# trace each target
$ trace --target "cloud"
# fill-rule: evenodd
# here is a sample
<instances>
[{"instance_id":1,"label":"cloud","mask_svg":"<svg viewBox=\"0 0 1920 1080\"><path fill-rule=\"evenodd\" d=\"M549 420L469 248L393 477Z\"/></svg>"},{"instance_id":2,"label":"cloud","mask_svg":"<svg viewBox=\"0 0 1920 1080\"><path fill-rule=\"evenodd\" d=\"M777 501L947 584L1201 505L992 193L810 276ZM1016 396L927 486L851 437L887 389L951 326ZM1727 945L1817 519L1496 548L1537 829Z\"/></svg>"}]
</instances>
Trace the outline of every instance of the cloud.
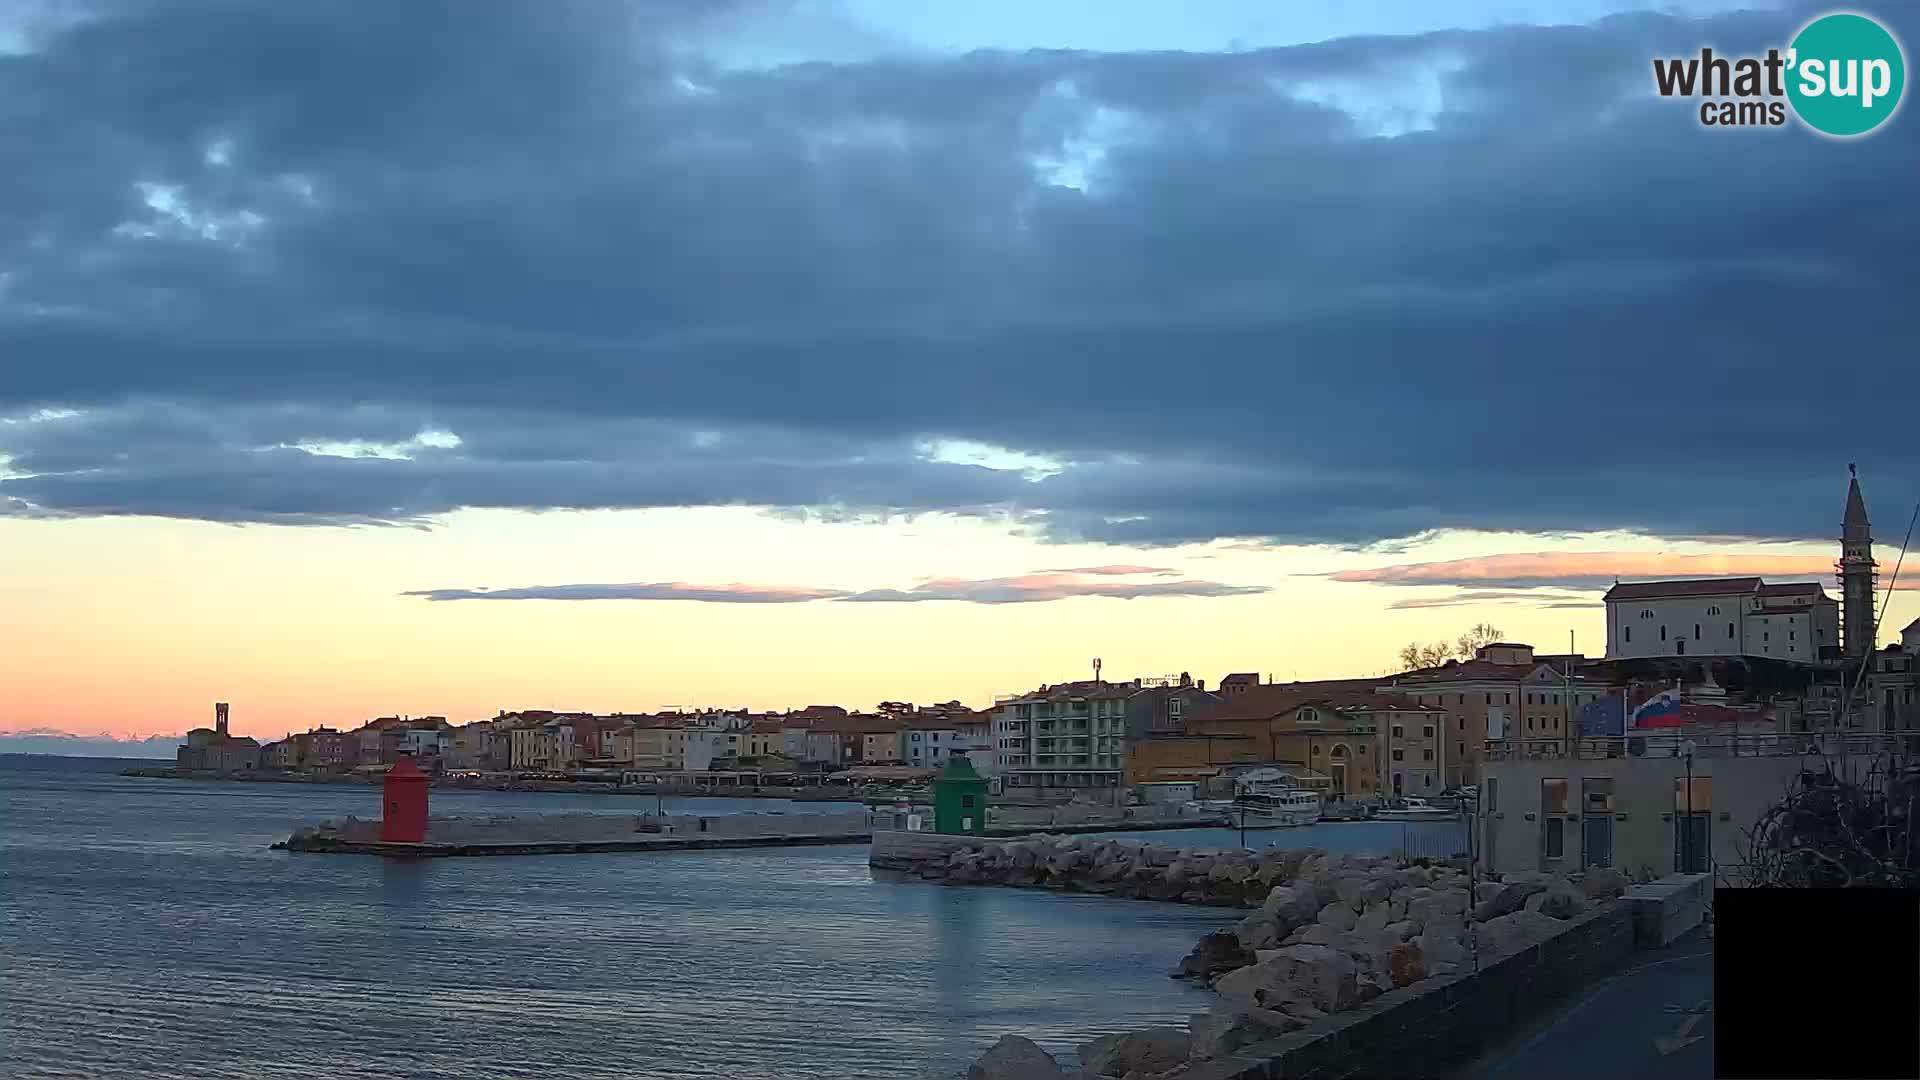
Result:
<instances>
[{"instance_id":1,"label":"cloud","mask_svg":"<svg viewBox=\"0 0 1920 1080\"><path fill-rule=\"evenodd\" d=\"M1266 586L1239 586L1199 580L1161 580L1142 582L1088 581L1081 577L1082 572L1042 572L1023 576L977 580L943 578L930 580L908 590L867 590L842 598L854 602L895 602L962 601L984 604L1042 602L1079 597L1103 597L1125 599L1178 596L1193 597L1224 597L1261 594L1270 591ZM1109 573L1115 568L1095 568L1094 575Z\"/></svg>"},{"instance_id":2,"label":"cloud","mask_svg":"<svg viewBox=\"0 0 1920 1080\"><path fill-rule=\"evenodd\" d=\"M1134 572L1134 568L1100 567L1085 571L1046 571L1011 577L983 579L934 578L908 589L847 590L811 587L737 584L707 585L680 583L582 584L490 589L436 589L412 591L401 594L436 601L473 600L615 600L688 601L720 603L797 603L821 600L870 603L952 601L986 604L1046 602L1081 597L1135 598L1176 596L1219 597L1261 594L1270 590L1264 586L1238 586L1199 580L1160 580L1130 583L1087 579Z\"/></svg>"},{"instance_id":3,"label":"cloud","mask_svg":"<svg viewBox=\"0 0 1920 1080\"><path fill-rule=\"evenodd\" d=\"M1370 546L1444 528L1813 538L1833 532L1848 459L1863 462L1869 498L1914 490L1920 449L1905 433L1920 371L1888 360L1920 333L1920 274L1903 239L1920 231L1907 180L1920 166L1920 126L1906 121L1844 147L1801 131L1706 133L1685 105L1652 96L1648 57L1781 44L1812 7L1685 18L1646 12L1568 27L1507 26L1223 53L976 52L950 56L851 46L822 63L723 65L724 38L767 9L748 3L506 5L478 19L463 5L242 5L92 4L87 19L40 30L1 62L0 156L35 166L0 172L1 514L136 515L306 525L430 525L453 509L742 505L830 517L945 512L1006 519L1049 539L1150 546L1232 538ZM1834 356L1856 358L1864 391L1808 394Z\"/></svg>"},{"instance_id":4,"label":"cloud","mask_svg":"<svg viewBox=\"0 0 1920 1080\"><path fill-rule=\"evenodd\" d=\"M1411 563L1342 571L1326 575L1330 580L1404 586L1449 585L1509 589L1605 589L1617 581L1734 576L1760 576L1775 580L1832 579L1835 572L1833 556L1744 554L1673 554L1661 552L1583 552L1573 551L1499 554L1443 561ZM1897 588L1920 588L1920 580L1903 577Z\"/></svg>"},{"instance_id":5,"label":"cloud","mask_svg":"<svg viewBox=\"0 0 1920 1080\"><path fill-rule=\"evenodd\" d=\"M1591 608L1595 605L1591 597L1571 597L1543 591L1522 590L1486 590L1464 591L1445 596L1408 598L1395 601L1388 605L1389 609L1410 610L1464 606L1474 606L1491 603L1522 603L1535 606L1552 607L1578 607Z\"/></svg>"},{"instance_id":6,"label":"cloud","mask_svg":"<svg viewBox=\"0 0 1920 1080\"><path fill-rule=\"evenodd\" d=\"M732 583L712 585L668 582L664 583L588 584L520 587L505 589L439 589L412 591L401 594L436 601L475 600L626 600L691 601L722 603L794 603L841 597L844 593L830 590Z\"/></svg>"},{"instance_id":7,"label":"cloud","mask_svg":"<svg viewBox=\"0 0 1920 1080\"><path fill-rule=\"evenodd\" d=\"M1099 566L1037 571L1043 574L1055 574L1111 576L1139 576L1143 575L1166 576L1179 576L1179 571L1170 568L1123 564L1109 564Z\"/></svg>"}]
</instances>

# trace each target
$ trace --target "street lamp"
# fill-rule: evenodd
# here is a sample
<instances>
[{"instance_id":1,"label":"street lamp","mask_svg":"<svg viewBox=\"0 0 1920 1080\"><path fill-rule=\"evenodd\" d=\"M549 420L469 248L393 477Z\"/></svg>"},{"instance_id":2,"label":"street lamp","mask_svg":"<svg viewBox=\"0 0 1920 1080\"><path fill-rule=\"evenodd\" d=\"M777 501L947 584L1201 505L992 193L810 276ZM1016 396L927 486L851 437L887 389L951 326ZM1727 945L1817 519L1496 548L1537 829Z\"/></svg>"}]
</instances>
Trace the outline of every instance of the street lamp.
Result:
<instances>
[{"instance_id":1,"label":"street lamp","mask_svg":"<svg viewBox=\"0 0 1920 1080\"><path fill-rule=\"evenodd\" d=\"M1684 761L1686 790L1685 801L1686 814L1682 832L1682 873L1693 873L1692 843L1693 799L1692 767L1696 746L1692 739L1682 741L1680 748Z\"/></svg>"}]
</instances>

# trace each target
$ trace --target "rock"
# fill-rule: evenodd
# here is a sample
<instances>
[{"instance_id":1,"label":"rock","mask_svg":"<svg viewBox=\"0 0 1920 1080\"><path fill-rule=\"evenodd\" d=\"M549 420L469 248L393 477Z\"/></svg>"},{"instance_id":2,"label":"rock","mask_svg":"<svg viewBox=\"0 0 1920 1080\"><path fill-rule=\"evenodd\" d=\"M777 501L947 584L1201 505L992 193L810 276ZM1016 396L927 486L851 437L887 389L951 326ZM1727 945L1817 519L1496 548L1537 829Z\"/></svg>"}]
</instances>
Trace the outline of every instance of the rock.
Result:
<instances>
[{"instance_id":1,"label":"rock","mask_svg":"<svg viewBox=\"0 0 1920 1080\"><path fill-rule=\"evenodd\" d=\"M1280 926L1274 917L1264 912L1257 912L1237 922L1235 929L1235 935L1244 949L1251 951L1276 947L1281 939Z\"/></svg>"},{"instance_id":2,"label":"rock","mask_svg":"<svg viewBox=\"0 0 1920 1080\"><path fill-rule=\"evenodd\" d=\"M1406 940L1414 936L1420 930L1411 921L1403 920L1387 924L1383 931L1401 940Z\"/></svg>"},{"instance_id":3,"label":"rock","mask_svg":"<svg viewBox=\"0 0 1920 1080\"><path fill-rule=\"evenodd\" d=\"M1180 969L1174 977L1211 978L1216 975L1253 964L1256 958L1233 931L1215 931L1201 938L1194 948L1181 962Z\"/></svg>"},{"instance_id":4,"label":"rock","mask_svg":"<svg viewBox=\"0 0 1920 1080\"><path fill-rule=\"evenodd\" d=\"M1395 987L1403 987L1427 977L1424 958L1418 946L1407 943L1403 943L1394 947L1389 955L1389 970L1392 982Z\"/></svg>"},{"instance_id":5,"label":"rock","mask_svg":"<svg viewBox=\"0 0 1920 1080\"><path fill-rule=\"evenodd\" d=\"M1278 1037L1304 1026L1307 1021L1279 1011L1221 1005L1208 1012L1193 1014L1189 1024L1189 1060L1202 1060L1230 1053L1244 1046Z\"/></svg>"},{"instance_id":6,"label":"rock","mask_svg":"<svg viewBox=\"0 0 1920 1080\"><path fill-rule=\"evenodd\" d=\"M1061 1077L1063 1073L1056 1061L1032 1041L1018 1035L1004 1035L968 1069L967 1080L1044 1080Z\"/></svg>"},{"instance_id":7,"label":"rock","mask_svg":"<svg viewBox=\"0 0 1920 1080\"><path fill-rule=\"evenodd\" d=\"M1582 884L1585 895L1591 899L1613 898L1621 895L1629 885L1626 875L1615 869L1610 868L1593 867L1585 871Z\"/></svg>"},{"instance_id":8,"label":"rock","mask_svg":"<svg viewBox=\"0 0 1920 1080\"><path fill-rule=\"evenodd\" d=\"M1441 933L1427 933L1412 939L1412 943L1418 948L1430 971L1443 964L1458 965L1465 963L1468 957L1463 939L1460 935Z\"/></svg>"},{"instance_id":9,"label":"rock","mask_svg":"<svg viewBox=\"0 0 1920 1080\"><path fill-rule=\"evenodd\" d=\"M1492 899L1500 893L1505 886L1501 882L1480 882L1475 889L1475 896L1476 902L1484 902Z\"/></svg>"},{"instance_id":10,"label":"rock","mask_svg":"<svg viewBox=\"0 0 1920 1080\"><path fill-rule=\"evenodd\" d=\"M1359 899L1362 905L1361 911L1366 908L1384 903L1389 897L1392 891L1392 887L1388 880L1381 879L1374 879L1367 882L1361 891Z\"/></svg>"},{"instance_id":11,"label":"rock","mask_svg":"<svg viewBox=\"0 0 1920 1080\"><path fill-rule=\"evenodd\" d=\"M1257 965L1225 974L1212 987L1223 997L1230 997L1245 1005L1285 1008L1280 1003L1291 997L1303 999L1325 1014L1351 1008L1357 1000L1357 965L1348 953L1323 945L1289 945Z\"/></svg>"},{"instance_id":12,"label":"rock","mask_svg":"<svg viewBox=\"0 0 1920 1080\"><path fill-rule=\"evenodd\" d=\"M1101 1037L1083 1045L1079 1052L1082 1069L1097 1076L1123 1077L1136 1073L1149 1075L1164 1072L1188 1061L1189 1041L1188 1033L1172 1027L1154 1027L1142 1031Z\"/></svg>"},{"instance_id":13,"label":"rock","mask_svg":"<svg viewBox=\"0 0 1920 1080\"><path fill-rule=\"evenodd\" d=\"M1546 890L1547 886L1544 882L1532 880L1502 882L1502 888L1490 898L1479 903L1473 910L1473 921L1483 923L1521 910L1530 896Z\"/></svg>"},{"instance_id":14,"label":"rock","mask_svg":"<svg viewBox=\"0 0 1920 1080\"><path fill-rule=\"evenodd\" d=\"M1551 936L1560 931L1561 921L1540 913L1522 910L1493 918L1474 927L1475 938L1483 959L1506 955Z\"/></svg>"},{"instance_id":15,"label":"rock","mask_svg":"<svg viewBox=\"0 0 1920 1080\"><path fill-rule=\"evenodd\" d=\"M1547 891L1535 895L1527 900L1530 907L1535 899L1541 901L1537 909L1542 914L1561 920L1570 919L1586 911L1590 905L1585 892L1580 888L1562 879L1549 887Z\"/></svg>"},{"instance_id":16,"label":"rock","mask_svg":"<svg viewBox=\"0 0 1920 1080\"><path fill-rule=\"evenodd\" d=\"M1340 931L1349 931L1353 929L1359 917L1348 903L1336 902L1321 909L1316 919L1318 923Z\"/></svg>"},{"instance_id":17,"label":"rock","mask_svg":"<svg viewBox=\"0 0 1920 1080\"><path fill-rule=\"evenodd\" d=\"M1366 878L1354 875L1343 875L1334 880L1335 897L1344 904L1352 908L1356 913L1364 909L1363 894L1369 883Z\"/></svg>"},{"instance_id":18,"label":"rock","mask_svg":"<svg viewBox=\"0 0 1920 1080\"><path fill-rule=\"evenodd\" d=\"M1382 933L1391 920L1391 911L1385 903L1374 902L1357 918L1354 929L1357 934L1376 935Z\"/></svg>"}]
</instances>

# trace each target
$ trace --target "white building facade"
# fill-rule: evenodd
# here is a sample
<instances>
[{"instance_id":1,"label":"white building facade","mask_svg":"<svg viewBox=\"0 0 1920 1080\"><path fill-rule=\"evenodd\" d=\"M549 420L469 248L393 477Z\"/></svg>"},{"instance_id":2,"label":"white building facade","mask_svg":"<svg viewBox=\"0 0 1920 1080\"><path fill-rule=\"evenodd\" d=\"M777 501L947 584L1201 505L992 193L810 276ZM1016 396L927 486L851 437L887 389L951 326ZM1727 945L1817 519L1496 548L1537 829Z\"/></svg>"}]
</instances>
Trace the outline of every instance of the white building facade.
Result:
<instances>
[{"instance_id":1,"label":"white building facade","mask_svg":"<svg viewBox=\"0 0 1920 1080\"><path fill-rule=\"evenodd\" d=\"M1726 578L1616 584L1605 596L1609 659L1697 656L1716 657L1742 656L1811 663L1839 647L1840 605L1816 583L1767 584L1757 577Z\"/></svg>"}]
</instances>

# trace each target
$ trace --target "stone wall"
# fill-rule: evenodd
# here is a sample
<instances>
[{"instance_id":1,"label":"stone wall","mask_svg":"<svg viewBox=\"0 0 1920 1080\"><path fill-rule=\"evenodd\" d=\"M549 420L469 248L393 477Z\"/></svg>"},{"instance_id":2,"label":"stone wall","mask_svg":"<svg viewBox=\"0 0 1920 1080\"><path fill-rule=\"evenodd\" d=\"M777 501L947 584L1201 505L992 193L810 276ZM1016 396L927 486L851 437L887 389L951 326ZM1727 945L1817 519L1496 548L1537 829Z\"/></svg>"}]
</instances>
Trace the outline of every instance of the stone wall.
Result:
<instances>
[{"instance_id":1,"label":"stone wall","mask_svg":"<svg viewBox=\"0 0 1920 1080\"><path fill-rule=\"evenodd\" d=\"M1226 1056L1196 1063L1179 1075L1184 1080L1336 1080L1355 1076L1396 1080L1432 1076L1470 1057L1551 1006L1555 1001L1616 969L1634 949L1633 920L1628 906L1613 902L1573 918L1558 934L1483 964L1479 973L1468 970L1390 991L1353 1011L1330 1016L1308 1028L1276 1039L1247 1045Z\"/></svg>"}]
</instances>

